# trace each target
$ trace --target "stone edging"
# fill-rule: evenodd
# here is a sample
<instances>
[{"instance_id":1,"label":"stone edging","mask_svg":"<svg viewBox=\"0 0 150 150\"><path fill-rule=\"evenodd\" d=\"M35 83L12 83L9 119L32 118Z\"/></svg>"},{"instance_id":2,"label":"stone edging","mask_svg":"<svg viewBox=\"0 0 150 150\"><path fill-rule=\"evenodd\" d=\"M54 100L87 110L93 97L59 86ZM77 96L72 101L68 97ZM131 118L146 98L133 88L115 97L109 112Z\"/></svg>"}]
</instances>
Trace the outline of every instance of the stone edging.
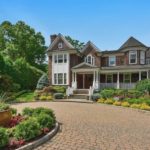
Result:
<instances>
[{"instance_id":1,"label":"stone edging","mask_svg":"<svg viewBox=\"0 0 150 150\"><path fill-rule=\"evenodd\" d=\"M55 127L53 130L41 138L28 144L21 147L15 150L30 150L39 146L49 140L53 137L54 137L54 135L58 132L59 128L59 124L60 123L56 122Z\"/></svg>"}]
</instances>

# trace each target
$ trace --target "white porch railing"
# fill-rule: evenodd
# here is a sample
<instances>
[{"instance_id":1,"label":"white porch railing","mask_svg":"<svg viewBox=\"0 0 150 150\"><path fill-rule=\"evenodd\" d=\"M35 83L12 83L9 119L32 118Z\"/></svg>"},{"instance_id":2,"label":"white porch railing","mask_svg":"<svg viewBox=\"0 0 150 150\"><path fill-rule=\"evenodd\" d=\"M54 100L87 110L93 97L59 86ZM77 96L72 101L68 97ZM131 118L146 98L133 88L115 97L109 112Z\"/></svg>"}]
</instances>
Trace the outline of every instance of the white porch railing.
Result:
<instances>
[{"instance_id":1,"label":"white porch railing","mask_svg":"<svg viewBox=\"0 0 150 150\"><path fill-rule=\"evenodd\" d=\"M122 89L133 89L135 87L136 83L119 83L119 88ZM117 88L117 83L100 83L100 89L109 88Z\"/></svg>"},{"instance_id":2,"label":"white porch railing","mask_svg":"<svg viewBox=\"0 0 150 150\"><path fill-rule=\"evenodd\" d=\"M91 100L91 96L93 95L94 91L95 88L92 86L90 86L89 91L89 100Z\"/></svg>"},{"instance_id":3,"label":"white porch railing","mask_svg":"<svg viewBox=\"0 0 150 150\"><path fill-rule=\"evenodd\" d=\"M74 88L69 86L68 87L66 90L66 93L67 97L73 94Z\"/></svg>"}]
</instances>

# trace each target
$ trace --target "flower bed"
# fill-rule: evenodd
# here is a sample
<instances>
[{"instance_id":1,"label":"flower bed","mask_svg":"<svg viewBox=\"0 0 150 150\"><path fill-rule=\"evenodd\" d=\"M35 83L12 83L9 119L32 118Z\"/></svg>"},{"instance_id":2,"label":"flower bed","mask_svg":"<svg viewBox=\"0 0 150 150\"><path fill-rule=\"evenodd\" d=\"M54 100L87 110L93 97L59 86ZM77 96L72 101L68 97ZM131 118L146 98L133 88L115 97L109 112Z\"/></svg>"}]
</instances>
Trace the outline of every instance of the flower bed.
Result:
<instances>
[{"instance_id":1,"label":"flower bed","mask_svg":"<svg viewBox=\"0 0 150 150\"><path fill-rule=\"evenodd\" d=\"M27 143L43 136L49 132L54 128L56 120L55 116L52 110L50 109L41 107L33 109L34 108L30 108L26 107L22 112L22 114L15 114L11 119L8 124L5 125L0 127L0 149L15 149L23 145L27 144Z\"/></svg>"}]
</instances>

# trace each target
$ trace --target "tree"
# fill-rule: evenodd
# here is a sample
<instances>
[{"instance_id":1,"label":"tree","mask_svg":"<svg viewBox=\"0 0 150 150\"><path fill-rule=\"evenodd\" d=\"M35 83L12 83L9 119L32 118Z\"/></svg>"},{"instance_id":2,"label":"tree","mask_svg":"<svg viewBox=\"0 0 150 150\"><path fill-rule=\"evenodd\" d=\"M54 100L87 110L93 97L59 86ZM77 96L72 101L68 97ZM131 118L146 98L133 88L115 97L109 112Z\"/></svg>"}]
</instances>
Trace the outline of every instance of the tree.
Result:
<instances>
[{"instance_id":1,"label":"tree","mask_svg":"<svg viewBox=\"0 0 150 150\"><path fill-rule=\"evenodd\" d=\"M73 39L69 36L65 36L66 39L79 51L83 48L84 44L84 42L81 42L78 40Z\"/></svg>"},{"instance_id":2,"label":"tree","mask_svg":"<svg viewBox=\"0 0 150 150\"><path fill-rule=\"evenodd\" d=\"M40 32L35 32L35 30L28 25L23 22L24 21L19 21L15 24L12 24L8 21L4 21L0 26L0 53L4 56L10 57L10 59L14 61L18 58L24 58L26 62L27 62L32 65L38 67L44 63L45 59L45 51L47 47L45 46L45 42L44 38Z\"/></svg>"}]
</instances>

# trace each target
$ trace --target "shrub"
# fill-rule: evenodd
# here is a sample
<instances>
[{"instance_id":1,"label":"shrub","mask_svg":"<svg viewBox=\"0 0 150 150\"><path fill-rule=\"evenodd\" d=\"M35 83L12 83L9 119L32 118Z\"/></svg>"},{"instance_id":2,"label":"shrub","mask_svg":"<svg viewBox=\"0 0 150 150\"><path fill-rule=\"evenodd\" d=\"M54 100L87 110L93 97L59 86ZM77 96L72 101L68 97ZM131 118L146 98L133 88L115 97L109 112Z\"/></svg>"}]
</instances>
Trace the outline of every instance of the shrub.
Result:
<instances>
[{"instance_id":1,"label":"shrub","mask_svg":"<svg viewBox=\"0 0 150 150\"><path fill-rule=\"evenodd\" d=\"M99 98L97 102L100 103L104 103L105 101L105 99L101 98L100 99Z\"/></svg>"},{"instance_id":2,"label":"shrub","mask_svg":"<svg viewBox=\"0 0 150 150\"><path fill-rule=\"evenodd\" d=\"M53 86L53 89L55 93L65 93L66 91L66 87L62 86Z\"/></svg>"},{"instance_id":3,"label":"shrub","mask_svg":"<svg viewBox=\"0 0 150 150\"><path fill-rule=\"evenodd\" d=\"M0 111L2 111L10 109L10 106L9 105L4 103L0 103Z\"/></svg>"},{"instance_id":4,"label":"shrub","mask_svg":"<svg viewBox=\"0 0 150 150\"><path fill-rule=\"evenodd\" d=\"M132 108L136 108L138 109L142 106L140 104L133 104L129 106Z\"/></svg>"},{"instance_id":5,"label":"shrub","mask_svg":"<svg viewBox=\"0 0 150 150\"><path fill-rule=\"evenodd\" d=\"M140 98L138 97L143 96L143 92L142 92L138 90L135 90L131 89L133 90L128 90L127 96L131 98Z\"/></svg>"},{"instance_id":6,"label":"shrub","mask_svg":"<svg viewBox=\"0 0 150 150\"><path fill-rule=\"evenodd\" d=\"M42 101L47 100L47 96L42 95L42 96L39 97L39 100L44 100Z\"/></svg>"},{"instance_id":7,"label":"shrub","mask_svg":"<svg viewBox=\"0 0 150 150\"><path fill-rule=\"evenodd\" d=\"M100 92L102 98L107 99L108 98L112 98L114 96L115 92L113 89L105 89Z\"/></svg>"},{"instance_id":8,"label":"shrub","mask_svg":"<svg viewBox=\"0 0 150 150\"><path fill-rule=\"evenodd\" d=\"M119 101L115 101L113 104L113 105L120 106L121 106L121 102Z\"/></svg>"},{"instance_id":9,"label":"shrub","mask_svg":"<svg viewBox=\"0 0 150 150\"><path fill-rule=\"evenodd\" d=\"M9 141L9 137L7 133L7 130L4 128L0 127L0 148L1 148L7 145Z\"/></svg>"},{"instance_id":10,"label":"shrub","mask_svg":"<svg viewBox=\"0 0 150 150\"><path fill-rule=\"evenodd\" d=\"M46 114L50 116L55 119L55 116L53 110L47 108L39 107L37 108L35 108L33 112L33 116L35 116L35 117L41 114Z\"/></svg>"},{"instance_id":11,"label":"shrub","mask_svg":"<svg viewBox=\"0 0 150 150\"><path fill-rule=\"evenodd\" d=\"M143 103L143 105L142 103L140 109L145 110L146 110L150 111L150 106L146 105L148 104Z\"/></svg>"},{"instance_id":12,"label":"shrub","mask_svg":"<svg viewBox=\"0 0 150 150\"><path fill-rule=\"evenodd\" d=\"M55 99L63 99L64 98L64 94L62 93L55 93L54 96Z\"/></svg>"},{"instance_id":13,"label":"shrub","mask_svg":"<svg viewBox=\"0 0 150 150\"><path fill-rule=\"evenodd\" d=\"M27 107L23 109L22 114L28 116L32 116L34 111L34 109L29 107Z\"/></svg>"},{"instance_id":14,"label":"shrub","mask_svg":"<svg viewBox=\"0 0 150 150\"><path fill-rule=\"evenodd\" d=\"M131 98L133 99L128 99L127 101L131 104L139 104L143 103L143 99Z\"/></svg>"},{"instance_id":15,"label":"shrub","mask_svg":"<svg viewBox=\"0 0 150 150\"><path fill-rule=\"evenodd\" d=\"M110 99L105 99L107 100L103 103L108 104L113 104L114 102L114 100Z\"/></svg>"},{"instance_id":16,"label":"shrub","mask_svg":"<svg viewBox=\"0 0 150 150\"><path fill-rule=\"evenodd\" d=\"M101 97L100 94L96 93L97 94L93 94L91 97L92 100L95 101L96 101Z\"/></svg>"},{"instance_id":17,"label":"shrub","mask_svg":"<svg viewBox=\"0 0 150 150\"><path fill-rule=\"evenodd\" d=\"M45 98L50 101L53 100L53 97L50 95Z\"/></svg>"},{"instance_id":18,"label":"shrub","mask_svg":"<svg viewBox=\"0 0 150 150\"><path fill-rule=\"evenodd\" d=\"M36 119L32 117L33 118L31 118L27 120L22 122L15 127L14 131L13 135L14 133L14 137L20 140L20 139L24 139L28 141L29 140L34 138L41 134L40 127L39 123L38 123L37 119Z\"/></svg>"},{"instance_id":19,"label":"shrub","mask_svg":"<svg viewBox=\"0 0 150 150\"><path fill-rule=\"evenodd\" d=\"M54 118L53 118L47 114L41 113L37 118L38 123L40 124L40 128L52 128L54 126L55 122Z\"/></svg>"},{"instance_id":20,"label":"shrub","mask_svg":"<svg viewBox=\"0 0 150 150\"><path fill-rule=\"evenodd\" d=\"M127 102L122 102L121 106L125 107L129 107L131 105Z\"/></svg>"},{"instance_id":21,"label":"shrub","mask_svg":"<svg viewBox=\"0 0 150 150\"><path fill-rule=\"evenodd\" d=\"M147 79L139 81L136 85L136 89L142 92L148 92L150 96L150 79Z\"/></svg>"},{"instance_id":22,"label":"shrub","mask_svg":"<svg viewBox=\"0 0 150 150\"><path fill-rule=\"evenodd\" d=\"M17 109L13 108L11 108L11 111L13 115L16 115L17 113Z\"/></svg>"}]
</instances>

